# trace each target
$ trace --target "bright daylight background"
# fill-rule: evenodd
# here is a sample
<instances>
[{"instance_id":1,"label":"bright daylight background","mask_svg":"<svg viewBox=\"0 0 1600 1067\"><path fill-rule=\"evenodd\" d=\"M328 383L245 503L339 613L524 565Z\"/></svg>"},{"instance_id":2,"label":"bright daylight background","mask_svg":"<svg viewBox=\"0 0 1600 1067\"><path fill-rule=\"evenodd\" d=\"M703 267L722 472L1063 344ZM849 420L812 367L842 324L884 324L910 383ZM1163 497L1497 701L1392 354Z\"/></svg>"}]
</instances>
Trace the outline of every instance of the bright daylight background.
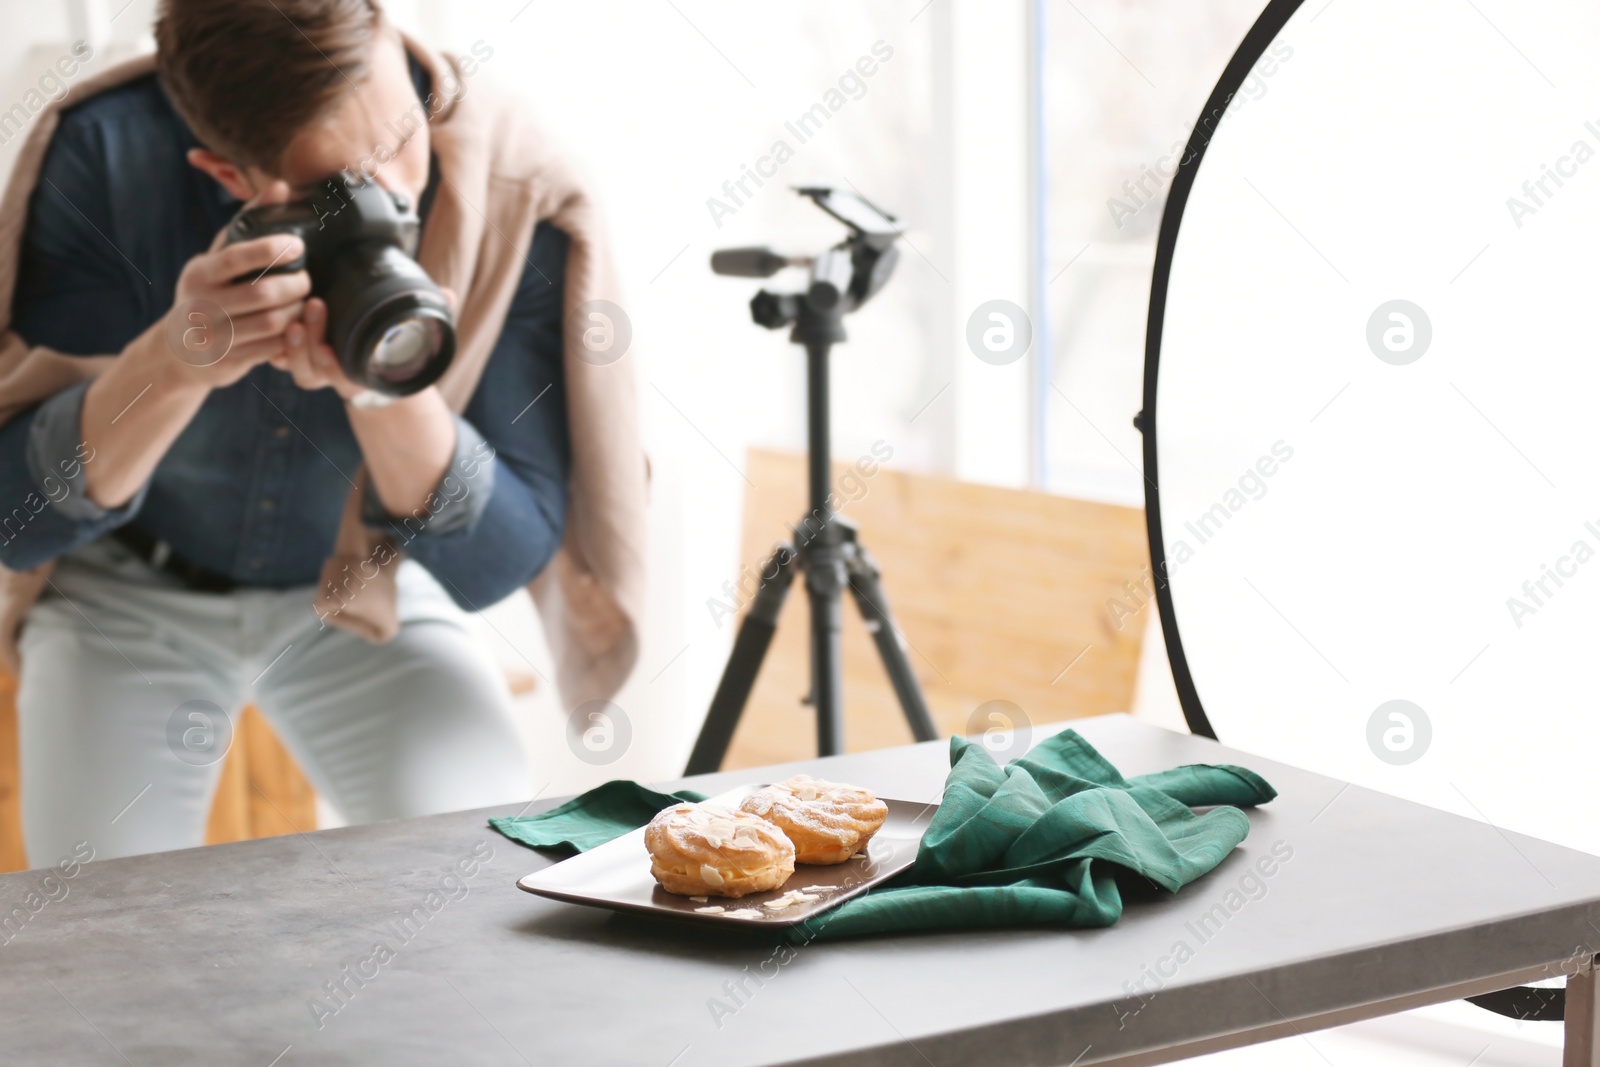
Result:
<instances>
[{"instance_id":1,"label":"bright daylight background","mask_svg":"<svg viewBox=\"0 0 1600 1067\"><path fill-rule=\"evenodd\" d=\"M603 198L620 261L640 364L640 408L654 473L651 510L653 603L639 672L617 701L632 721L633 744L620 763L592 769L569 754L561 709L548 683L528 699L523 723L530 757L551 795L573 791L610 776L664 779L679 773L730 644L733 627L717 628L704 605L736 570L746 448L804 448L802 363L783 337L750 325L745 306L755 284L711 276L706 257L719 246L770 242L781 249L815 251L839 239L841 229L786 188L811 181L853 186L904 220L906 245L893 283L850 324L851 340L834 355L835 455L852 460L880 438L894 448L893 467L1142 505L1138 435L1129 422L1140 406L1144 329L1154 244L1165 188L1133 198L1127 191L1180 141L1264 0L854 0L759 6L727 0L474 0L387 0L400 25L436 45L464 51L480 39L495 51L478 76L521 93L532 116L569 150ZM1463 1006L1450 1006L1207 1059L1226 1064L1555 1064L1559 1027L1514 1026ZM96 44L94 69L148 44L154 0L77 0L50 4L0 2L0 94L14 100L73 39ZM819 134L730 215L716 221L706 203L787 133L783 124L811 108L861 56L893 50ZM1030 310L1038 356L999 368L975 360L963 341L967 317L978 304L1002 297ZM521 593L481 617L484 637L511 667L551 674L531 608ZM1149 634L1137 712L1167 724L1181 724L1159 634ZM1136 209L1113 218L1112 196Z\"/></svg>"}]
</instances>

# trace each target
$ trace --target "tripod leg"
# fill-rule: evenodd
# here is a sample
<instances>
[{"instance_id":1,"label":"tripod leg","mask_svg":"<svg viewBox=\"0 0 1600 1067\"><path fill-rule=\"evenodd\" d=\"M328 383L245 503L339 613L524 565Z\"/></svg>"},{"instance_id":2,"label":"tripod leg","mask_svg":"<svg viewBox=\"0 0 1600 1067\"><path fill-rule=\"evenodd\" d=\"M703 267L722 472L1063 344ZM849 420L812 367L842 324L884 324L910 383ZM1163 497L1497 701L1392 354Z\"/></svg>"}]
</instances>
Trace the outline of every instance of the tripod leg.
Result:
<instances>
[{"instance_id":1,"label":"tripod leg","mask_svg":"<svg viewBox=\"0 0 1600 1067\"><path fill-rule=\"evenodd\" d=\"M841 751L844 738L841 646L842 624L842 588L846 580L838 546L822 543L807 547L806 578L810 604L812 687L811 699L817 718L818 756L836 755Z\"/></svg>"},{"instance_id":2,"label":"tripod leg","mask_svg":"<svg viewBox=\"0 0 1600 1067\"><path fill-rule=\"evenodd\" d=\"M797 559L796 551L788 544L781 544L762 566L763 578L750 611L741 623L731 654L688 762L685 775L716 772L721 765L773 637L778 617L792 582Z\"/></svg>"},{"instance_id":3,"label":"tripod leg","mask_svg":"<svg viewBox=\"0 0 1600 1067\"><path fill-rule=\"evenodd\" d=\"M858 544L852 542L847 545L846 558L850 589L879 653L915 739L919 741L937 740L939 736L928 711L918 681L913 673L898 636L875 562Z\"/></svg>"}]
</instances>

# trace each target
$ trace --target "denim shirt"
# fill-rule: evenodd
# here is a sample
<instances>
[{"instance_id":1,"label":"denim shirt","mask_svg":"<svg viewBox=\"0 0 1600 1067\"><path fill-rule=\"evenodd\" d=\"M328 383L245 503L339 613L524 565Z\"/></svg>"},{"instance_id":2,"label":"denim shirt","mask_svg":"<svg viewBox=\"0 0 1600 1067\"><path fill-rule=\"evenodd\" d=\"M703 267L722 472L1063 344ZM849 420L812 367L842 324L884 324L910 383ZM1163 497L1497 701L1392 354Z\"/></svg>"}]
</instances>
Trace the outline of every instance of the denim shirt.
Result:
<instances>
[{"instance_id":1,"label":"denim shirt","mask_svg":"<svg viewBox=\"0 0 1600 1067\"><path fill-rule=\"evenodd\" d=\"M100 509L84 493L80 412L87 382L68 389L0 426L0 564L20 570L60 556L129 522L168 543L174 555L251 587L314 585L328 557L361 456L341 399L330 389L303 391L288 374L262 363L233 385L213 390L135 497L121 508ZM72 355L116 353L170 309L179 273L190 258L203 252L241 204L184 158L198 143L152 74L63 111L30 204L13 312L13 328L28 342ZM457 424L457 449L426 521L391 519L369 491L363 516L368 525L387 530L466 609L482 608L527 583L545 566L562 539L570 461L562 370L562 292L568 239L543 223L536 230L519 285L482 379ZM425 216L438 180L436 161L418 211ZM412 61L420 98L427 94L427 73Z\"/></svg>"}]
</instances>

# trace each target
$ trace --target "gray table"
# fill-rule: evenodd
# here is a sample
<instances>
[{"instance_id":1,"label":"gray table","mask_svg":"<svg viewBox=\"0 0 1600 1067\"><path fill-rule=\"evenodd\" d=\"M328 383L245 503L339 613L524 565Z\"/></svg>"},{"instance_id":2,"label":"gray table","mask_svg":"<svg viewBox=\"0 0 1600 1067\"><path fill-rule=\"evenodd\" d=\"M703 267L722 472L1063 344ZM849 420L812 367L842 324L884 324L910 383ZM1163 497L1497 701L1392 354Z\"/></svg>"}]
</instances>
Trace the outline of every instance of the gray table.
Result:
<instances>
[{"instance_id":1,"label":"gray table","mask_svg":"<svg viewBox=\"0 0 1600 1067\"><path fill-rule=\"evenodd\" d=\"M1301 1032L1569 972L1568 1064L1595 1065L1593 959L1600 936L1600 859L1116 716L1074 724L1129 775L1189 762L1231 761L1257 769L1282 795L1252 816L1251 837L1215 871L1178 894L1132 900L1117 927L1094 931L1034 929L908 936L805 946L787 960L765 941L545 901L515 890L514 880L548 861L486 830L484 810L90 864L47 887L54 899L0 939L1 1064L309 1064L768 1065L1150 1064ZM946 745L935 743L694 780L707 791L804 769L907 799L937 799L946 769ZM37 870L0 877L0 917L45 883ZM473 876L451 881L444 870L464 858ZM1256 867L1277 848L1269 877ZM343 983L341 1004L324 983Z\"/></svg>"}]
</instances>

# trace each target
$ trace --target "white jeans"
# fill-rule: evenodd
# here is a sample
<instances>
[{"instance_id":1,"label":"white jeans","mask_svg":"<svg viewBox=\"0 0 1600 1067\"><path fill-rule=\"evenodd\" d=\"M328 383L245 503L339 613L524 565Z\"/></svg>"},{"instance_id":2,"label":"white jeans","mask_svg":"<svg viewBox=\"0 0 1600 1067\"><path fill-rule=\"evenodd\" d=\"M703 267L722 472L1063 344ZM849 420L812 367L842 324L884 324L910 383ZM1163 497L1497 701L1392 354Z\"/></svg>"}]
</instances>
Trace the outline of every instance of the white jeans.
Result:
<instances>
[{"instance_id":1,"label":"white jeans","mask_svg":"<svg viewBox=\"0 0 1600 1067\"><path fill-rule=\"evenodd\" d=\"M513 721L509 694L500 669L464 627L463 615L421 565L404 561L398 574L400 633L378 646L319 621L311 608L311 588L200 593L153 569L116 542L103 539L64 558L22 632L18 702L24 837L31 866L50 865L86 840L98 859L201 845L232 722L246 703L256 704L319 793L352 823L509 803L531 795L531 776Z\"/></svg>"}]
</instances>

